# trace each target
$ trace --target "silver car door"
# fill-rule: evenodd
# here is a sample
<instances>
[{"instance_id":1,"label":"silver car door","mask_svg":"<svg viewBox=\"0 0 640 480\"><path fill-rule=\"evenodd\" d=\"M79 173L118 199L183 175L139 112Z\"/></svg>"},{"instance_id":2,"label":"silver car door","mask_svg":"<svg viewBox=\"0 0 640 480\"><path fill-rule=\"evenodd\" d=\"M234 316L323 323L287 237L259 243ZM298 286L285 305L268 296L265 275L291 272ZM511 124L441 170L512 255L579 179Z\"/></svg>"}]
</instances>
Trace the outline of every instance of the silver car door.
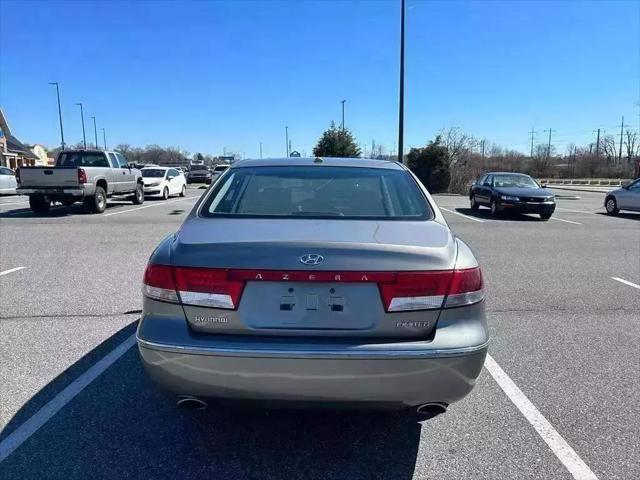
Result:
<instances>
[{"instance_id":1,"label":"silver car door","mask_svg":"<svg viewBox=\"0 0 640 480\"><path fill-rule=\"evenodd\" d=\"M636 211L640 211L640 180L637 180L629 186L627 190L626 201L626 208L631 209Z\"/></svg>"}]
</instances>

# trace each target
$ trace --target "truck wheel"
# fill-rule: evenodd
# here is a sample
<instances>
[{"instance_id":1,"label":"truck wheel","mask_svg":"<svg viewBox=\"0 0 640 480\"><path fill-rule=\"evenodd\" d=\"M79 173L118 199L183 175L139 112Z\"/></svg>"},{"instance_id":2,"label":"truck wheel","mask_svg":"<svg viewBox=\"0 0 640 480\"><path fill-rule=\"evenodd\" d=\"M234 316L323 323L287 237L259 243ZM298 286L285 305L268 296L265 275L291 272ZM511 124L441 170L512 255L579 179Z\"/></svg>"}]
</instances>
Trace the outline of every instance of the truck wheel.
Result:
<instances>
[{"instance_id":1,"label":"truck wheel","mask_svg":"<svg viewBox=\"0 0 640 480\"><path fill-rule=\"evenodd\" d=\"M133 204L139 205L143 203L144 201L144 188L142 184L138 183L136 186L136 189L134 193L133 200Z\"/></svg>"},{"instance_id":2,"label":"truck wheel","mask_svg":"<svg viewBox=\"0 0 640 480\"><path fill-rule=\"evenodd\" d=\"M48 213L50 209L50 203L51 203L49 199L43 195L29 195L29 202L31 210L35 213Z\"/></svg>"},{"instance_id":3,"label":"truck wheel","mask_svg":"<svg viewBox=\"0 0 640 480\"><path fill-rule=\"evenodd\" d=\"M92 213L103 213L106 208L107 201L105 192L102 187L96 187L95 192L93 196L85 199L84 203L88 210Z\"/></svg>"}]
</instances>

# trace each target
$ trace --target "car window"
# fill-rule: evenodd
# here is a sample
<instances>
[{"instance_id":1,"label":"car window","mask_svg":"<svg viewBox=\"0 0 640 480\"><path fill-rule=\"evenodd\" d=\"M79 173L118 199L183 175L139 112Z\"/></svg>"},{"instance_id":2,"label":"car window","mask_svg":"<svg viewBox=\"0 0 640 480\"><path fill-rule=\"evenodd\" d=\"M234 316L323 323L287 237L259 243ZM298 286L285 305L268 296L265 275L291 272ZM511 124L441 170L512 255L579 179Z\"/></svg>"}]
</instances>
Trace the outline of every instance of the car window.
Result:
<instances>
[{"instance_id":1,"label":"car window","mask_svg":"<svg viewBox=\"0 0 640 480\"><path fill-rule=\"evenodd\" d=\"M111 153L108 154L111 164L111 166L114 168L119 168L119 164L115 154Z\"/></svg>"},{"instance_id":2,"label":"car window","mask_svg":"<svg viewBox=\"0 0 640 480\"><path fill-rule=\"evenodd\" d=\"M165 174L166 171L163 169L146 168L141 170L142 176L142 177L147 178L163 178Z\"/></svg>"},{"instance_id":3,"label":"car window","mask_svg":"<svg viewBox=\"0 0 640 480\"><path fill-rule=\"evenodd\" d=\"M318 167L312 166L272 167L248 167L235 169L224 177L204 203L201 212L204 216L275 217L291 218L296 217L346 219L418 220L432 218L432 212L413 178L405 170L353 167Z\"/></svg>"},{"instance_id":4,"label":"car window","mask_svg":"<svg viewBox=\"0 0 640 480\"><path fill-rule=\"evenodd\" d=\"M228 169L229 167L225 165L226 166L218 166L214 167L214 172L222 172Z\"/></svg>"},{"instance_id":5,"label":"car window","mask_svg":"<svg viewBox=\"0 0 640 480\"><path fill-rule=\"evenodd\" d=\"M8 168L4 167L0 167L0 175L14 175L13 171Z\"/></svg>"},{"instance_id":6,"label":"car window","mask_svg":"<svg viewBox=\"0 0 640 480\"><path fill-rule=\"evenodd\" d=\"M487 175L483 184L485 186L491 186L492 184L493 176L491 175Z\"/></svg>"},{"instance_id":7,"label":"car window","mask_svg":"<svg viewBox=\"0 0 640 480\"><path fill-rule=\"evenodd\" d=\"M487 177L487 175L483 175L477 182L478 185L484 185L485 181Z\"/></svg>"},{"instance_id":8,"label":"car window","mask_svg":"<svg viewBox=\"0 0 640 480\"><path fill-rule=\"evenodd\" d=\"M640 180L637 180L628 187L628 190L631 191L636 192L640 192Z\"/></svg>"},{"instance_id":9,"label":"car window","mask_svg":"<svg viewBox=\"0 0 640 480\"><path fill-rule=\"evenodd\" d=\"M179 174L178 170L174 169L170 169L168 172L168 176L170 176L177 177Z\"/></svg>"},{"instance_id":10,"label":"car window","mask_svg":"<svg viewBox=\"0 0 640 480\"><path fill-rule=\"evenodd\" d=\"M101 152L91 152L80 151L76 152L64 152L60 155L56 164L57 166L70 167L109 167L106 155Z\"/></svg>"},{"instance_id":11,"label":"car window","mask_svg":"<svg viewBox=\"0 0 640 480\"><path fill-rule=\"evenodd\" d=\"M126 158L122 155L118 153L119 154L116 154L120 168L129 168L128 162Z\"/></svg>"}]
</instances>

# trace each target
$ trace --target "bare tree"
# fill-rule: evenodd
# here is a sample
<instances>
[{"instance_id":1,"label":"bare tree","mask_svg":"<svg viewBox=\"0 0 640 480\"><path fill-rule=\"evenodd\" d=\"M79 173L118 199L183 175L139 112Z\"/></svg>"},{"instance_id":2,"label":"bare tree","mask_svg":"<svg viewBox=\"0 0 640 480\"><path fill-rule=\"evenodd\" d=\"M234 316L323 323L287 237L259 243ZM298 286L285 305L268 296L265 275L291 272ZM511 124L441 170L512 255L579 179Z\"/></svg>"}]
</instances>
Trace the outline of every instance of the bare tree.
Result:
<instances>
[{"instance_id":1,"label":"bare tree","mask_svg":"<svg viewBox=\"0 0 640 480\"><path fill-rule=\"evenodd\" d=\"M449 153L450 165L452 166L458 163L464 155L469 153L477 146L478 142L475 138L465 133L458 127L451 127L448 129L442 129L438 135L441 137L443 145L447 148Z\"/></svg>"},{"instance_id":2,"label":"bare tree","mask_svg":"<svg viewBox=\"0 0 640 480\"><path fill-rule=\"evenodd\" d=\"M638 144L638 136L637 132L627 129L625 133L624 143L627 157L627 162L630 163L632 162L634 157L638 156L640 151L640 147Z\"/></svg>"},{"instance_id":3,"label":"bare tree","mask_svg":"<svg viewBox=\"0 0 640 480\"><path fill-rule=\"evenodd\" d=\"M600 150L601 154L606 160L608 165L614 165L618 163L617 160L618 151L615 138L613 135L608 135L601 138L600 145Z\"/></svg>"}]
</instances>

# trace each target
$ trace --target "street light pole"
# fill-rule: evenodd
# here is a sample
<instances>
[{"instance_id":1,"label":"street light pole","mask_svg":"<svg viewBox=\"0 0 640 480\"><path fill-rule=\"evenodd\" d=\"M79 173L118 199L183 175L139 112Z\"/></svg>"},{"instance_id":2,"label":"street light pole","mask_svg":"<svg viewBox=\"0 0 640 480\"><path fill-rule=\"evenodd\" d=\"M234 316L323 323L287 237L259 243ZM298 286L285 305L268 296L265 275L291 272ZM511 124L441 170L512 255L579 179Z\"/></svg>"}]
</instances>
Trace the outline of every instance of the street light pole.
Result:
<instances>
[{"instance_id":1,"label":"street light pole","mask_svg":"<svg viewBox=\"0 0 640 480\"><path fill-rule=\"evenodd\" d=\"M342 106L342 129L344 132L345 128L345 104L346 100L343 99L341 102Z\"/></svg>"},{"instance_id":2,"label":"street light pole","mask_svg":"<svg viewBox=\"0 0 640 480\"><path fill-rule=\"evenodd\" d=\"M101 128L103 135L103 142L105 152L107 150L106 137L106 133L105 128Z\"/></svg>"},{"instance_id":3,"label":"street light pole","mask_svg":"<svg viewBox=\"0 0 640 480\"><path fill-rule=\"evenodd\" d=\"M83 109L83 105L80 101L80 103L75 103L80 107L81 117L82 126L83 136L83 142L85 150L87 148L86 139L85 127L84 120Z\"/></svg>"},{"instance_id":4,"label":"street light pole","mask_svg":"<svg viewBox=\"0 0 640 480\"><path fill-rule=\"evenodd\" d=\"M62 117L61 112L61 105L59 91L59 83L57 82L49 82L50 85L54 85L56 86L57 98L58 108L59 118L59 122L61 138L61 144L63 151L65 147Z\"/></svg>"},{"instance_id":5,"label":"street light pole","mask_svg":"<svg viewBox=\"0 0 640 480\"><path fill-rule=\"evenodd\" d=\"M286 157L289 157L289 148L288 131L288 126L285 126L285 131L286 149Z\"/></svg>"},{"instance_id":6,"label":"street light pole","mask_svg":"<svg viewBox=\"0 0 640 480\"><path fill-rule=\"evenodd\" d=\"M91 118L93 119L94 129L95 147L97 149L99 149L98 143L97 130L96 122L96 118L97 117L93 116L89 118Z\"/></svg>"},{"instance_id":7,"label":"street light pole","mask_svg":"<svg viewBox=\"0 0 640 480\"><path fill-rule=\"evenodd\" d=\"M400 75L399 98L399 116L398 139L398 161L403 164L403 140L404 118L404 47L405 25L405 0L401 0L401 27L400 50Z\"/></svg>"},{"instance_id":8,"label":"street light pole","mask_svg":"<svg viewBox=\"0 0 640 480\"><path fill-rule=\"evenodd\" d=\"M262 148L262 142L260 142L260 159L264 158L263 157Z\"/></svg>"}]
</instances>

